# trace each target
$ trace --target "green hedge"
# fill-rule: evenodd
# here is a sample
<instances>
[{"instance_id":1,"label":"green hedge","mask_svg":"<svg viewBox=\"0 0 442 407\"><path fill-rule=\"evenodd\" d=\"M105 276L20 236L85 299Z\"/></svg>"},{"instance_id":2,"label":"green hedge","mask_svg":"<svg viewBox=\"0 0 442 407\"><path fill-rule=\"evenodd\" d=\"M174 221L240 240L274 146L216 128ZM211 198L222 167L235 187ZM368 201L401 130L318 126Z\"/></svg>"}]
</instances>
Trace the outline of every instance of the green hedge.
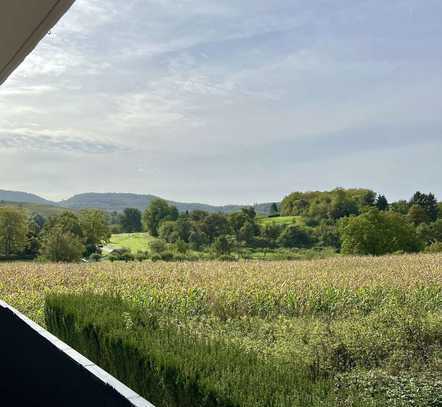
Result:
<instances>
[{"instance_id":1,"label":"green hedge","mask_svg":"<svg viewBox=\"0 0 442 407\"><path fill-rule=\"evenodd\" d=\"M88 295L52 295L47 297L45 311L46 323L49 330L159 407L164 406L224 406L228 407L241 406L325 406L334 405L332 384L329 378L314 378L303 368L290 364L240 349L222 339L201 335L197 336L188 331L183 321L158 319L146 309L135 307L116 297Z\"/></svg>"}]
</instances>

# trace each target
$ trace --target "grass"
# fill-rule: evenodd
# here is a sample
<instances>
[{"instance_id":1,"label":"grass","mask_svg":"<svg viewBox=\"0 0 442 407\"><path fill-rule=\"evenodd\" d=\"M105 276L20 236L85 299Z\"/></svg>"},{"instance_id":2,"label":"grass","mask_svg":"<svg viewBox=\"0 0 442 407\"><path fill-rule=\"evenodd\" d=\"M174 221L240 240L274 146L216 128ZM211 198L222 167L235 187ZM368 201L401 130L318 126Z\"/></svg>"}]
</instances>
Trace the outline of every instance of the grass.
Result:
<instances>
[{"instance_id":1,"label":"grass","mask_svg":"<svg viewBox=\"0 0 442 407\"><path fill-rule=\"evenodd\" d=\"M303 222L302 217L298 216L279 216L277 217L264 217L258 218L258 223L264 226L265 225L275 223L275 224L284 225L292 224L294 223L303 224Z\"/></svg>"},{"instance_id":2,"label":"grass","mask_svg":"<svg viewBox=\"0 0 442 407\"><path fill-rule=\"evenodd\" d=\"M127 308L115 320L117 335L123 335L122 325L136 328L136 338L149 334L138 327L138 321L153 320L161 327L168 327L178 334L162 336L159 331L146 339L161 357L161 349L169 349L163 362L155 357L151 363L166 363L182 379L191 377L188 369L199 370L205 360L204 342L214 350L206 360L216 360L229 350L236 355L244 353L245 357L275 367L274 373L289 378L292 371L301 372L302 386L306 390L318 387L317 398L303 405L350 405L438 406L442 371L442 253L377 257L334 257L311 261L266 262L262 261L171 263L101 263L74 265L26 263L0 263L0 297L38 322L44 324L44 302L46 294L64 293L116 294ZM253 389L262 382L267 389L272 389L269 373L261 371L257 377L247 366L253 362L241 364L241 369L235 370L234 359L222 356L221 370L209 369L207 383L226 383L225 388L216 388L216 393L243 406L256 405ZM288 397L286 402L267 399L267 405L281 406L298 405ZM84 319L101 312L99 306L83 313ZM235 390L236 378L241 377L241 391ZM211 347L214 341L222 341L222 348ZM353 394L358 394L364 399L359 403ZM192 343L201 350L193 354ZM191 338L188 343L179 338ZM274 394L285 393L274 389ZM183 345L182 352L176 343Z\"/></svg>"},{"instance_id":3,"label":"grass","mask_svg":"<svg viewBox=\"0 0 442 407\"><path fill-rule=\"evenodd\" d=\"M126 248L135 254L139 251L148 251L149 242L153 239L148 233L126 233L122 234L112 234L109 244L106 245L103 250L104 254L108 253L113 249L122 248Z\"/></svg>"}]
</instances>

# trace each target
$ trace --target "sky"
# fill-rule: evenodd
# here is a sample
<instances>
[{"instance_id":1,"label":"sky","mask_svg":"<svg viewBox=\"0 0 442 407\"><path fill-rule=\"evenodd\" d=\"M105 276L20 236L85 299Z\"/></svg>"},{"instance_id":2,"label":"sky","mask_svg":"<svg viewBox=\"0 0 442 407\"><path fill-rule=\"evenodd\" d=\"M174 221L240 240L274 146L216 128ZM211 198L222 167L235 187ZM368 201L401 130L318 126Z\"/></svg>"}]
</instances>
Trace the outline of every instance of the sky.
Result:
<instances>
[{"instance_id":1,"label":"sky","mask_svg":"<svg viewBox=\"0 0 442 407\"><path fill-rule=\"evenodd\" d=\"M51 199L62 199L81 192L128 192L154 194L172 200L218 204L276 201L293 191L324 190L339 187L366 187L387 195L388 200L407 199L417 190L434 193L442 201L442 2L438 0L140 0L79 0L0 89L0 188L33 192Z\"/></svg>"}]
</instances>

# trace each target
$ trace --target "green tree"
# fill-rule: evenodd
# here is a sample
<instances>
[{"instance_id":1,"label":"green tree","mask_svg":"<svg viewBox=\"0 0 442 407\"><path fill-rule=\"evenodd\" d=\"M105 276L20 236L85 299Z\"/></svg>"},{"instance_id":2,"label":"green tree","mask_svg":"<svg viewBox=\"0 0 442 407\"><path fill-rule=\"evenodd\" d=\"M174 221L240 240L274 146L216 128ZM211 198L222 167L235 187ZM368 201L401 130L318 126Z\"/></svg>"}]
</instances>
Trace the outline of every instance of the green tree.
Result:
<instances>
[{"instance_id":1,"label":"green tree","mask_svg":"<svg viewBox=\"0 0 442 407\"><path fill-rule=\"evenodd\" d=\"M270 207L269 214L271 216L277 216L279 213L279 211L277 203L272 203Z\"/></svg>"},{"instance_id":2,"label":"green tree","mask_svg":"<svg viewBox=\"0 0 442 407\"><path fill-rule=\"evenodd\" d=\"M279 237L283 231L285 227L282 225L273 222L269 224L266 224L262 229L261 235L267 241L269 246L273 247L277 246L277 242Z\"/></svg>"},{"instance_id":3,"label":"green tree","mask_svg":"<svg viewBox=\"0 0 442 407\"><path fill-rule=\"evenodd\" d=\"M289 248L307 248L312 246L312 237L305 228L295 224L287 226L280 236L277 243L281 246Z\"/></svg>"},{"instance_id":4,"label":"green tree","mask_svg":"<svg viewBox=\"0 0 442 407\"><path fill-rule=\"evenodd\" d=\"M166 220L173 221L177 220L179 214L177 209L174 205L169 205L166 201L158 198L151 201L150 205L146 209L144 213L144 223L147 230L152 236L158 237L159 231L159 227L161 222Z\"/></svg>"},{"instance_id":5,"label":"green tree","mask_svg":"<svg viewBox=\"0 0 442 407\"><path fill-rule=\"evenodd\" d=\"M69 211L65 211L59 215L50 217L44 228L44 232L45 234L49 231L55 227L60 227L63 232L68 232L79 238L81 240L83 240L83 233L78 216Z\"/></svg>"},{"instance_id":6,"label":"green tree","mask_svg":"<svg viewBox=\"0 0 442 407\"><path fill-rule=\"evenodd\" d=\"M356 215L360 212L357 203L353 200L346 194L345 190L340 190L336 190L335 196L332 201L329 213L329 217L335 220L352 215Z\"/></svg>"},{"instance_id":7,"label":"green tree","mask_svg":"<svg viewBox=\"0 0 442 407\"><path fill-rule=\"evenodd\" d=\"M167 250L167 245L165 241L161 239L153 239L149 244L149 248L153 255L160 255Z\"/></svg>"},{"instance_id":8,"label":"green tree","mask_svg":"<svg viewBox=\"0 0 442 407\"><path fill-rule=\"evenodd\" d=\"M25 249L27 242L28 224L26 215L23 210L10 207L0 208L0 254L7 257L21 253Z\"/></svg>"},{"instance_id":9,"label":"green tree","mask_svg":"<svg viewBox=\"0 0 442 407\"><path fill-rule=\"evenodd\" d=\"M323 222L319 226L315 228L315 235L319 245L323 247L332 247L336 249L340 249L341 245L338 229L335 224L330 224Z\"/></svg>"},{"instance_id":10,"label":"green tree","mask_svg":"<svg viewBox=\"0 0 442 407\"><path fill-rule=\"evenodd\" d=\"M381 211L385 211L388 210L389 206L389 204L387 198L383 195L378 195L375 202L375 206Z\"/></svg>"},{"instance_id":11,"label":"green tree","mask_svg":"<svg viewBox=\"0 0 442 407\"><path fill-rule=\"evenodd\" d=\"M142 216L141 211L135 208L126 208L121 215L120 220L121 225L123 233L132 233L141 232L143 228L142 225Z\"/></svg>"},{"instance_id":12,"label":"green tree","mask_svg":"<svg viewBox=\"0 0 442 407\"><path fill-rule=\"evenodd\" d=\"M428 245L437 242L442 242L442 219L439 219L435 222L431 223L427 224L428 223L422 223L417 226L417 233L420 238Z\"/></svg>"},{"instance_id":13,"label":"green tree","mask_svg":"<svg viewBox=\"0 0 442 407\"><path fill-rule=\"evenodd\" d=\"M214 242L216 238L220 236L225 235L231 234L231 228L230 224L226 215L219 213L214 213L207 216L204 221L200 225L201 229L207 236L210 242Z\"/></svg>"},{"instance_id":14,"label":"green tree","mask_svg":"<svg viewBox=\"0 0 442 407\"><path fill-rule=\"evenodd\" d=\"M428 223L430 219L427 213L424 208L418 205L412 205L409 210L407 215L411 222L415 225L419 225L423 223Z\"/></svg>"},{"instance_id":15,"label":"green tree","mask_svg":"<svg viewBox=\"0 0 442 407\"><path fill-rule=\"evenodd\" d=\"M391 211L404 215L407 215L410 208L410 206L406 200L400 200L396 202L393 202L390 206Z\"/></svg>"},{"instance_id":16,"label":"green tree","mask_svg":"<svg viewBox=\"0 0 442 407\"><path fill-rule=\"evenodd\" d=\"M103 211L95 209L85 209L80 211L79 217L80 225L82 229L84 240L86 245L95 245L95 246L104 241L108 241L111 236L105 213Z\"/></svg>"},{"instance_id":17,"label":"green tree","mask_svg":"<svg viewBox=\"0 0 442 407\"><path fill-rule=\"evenodd\" d=\"M438 203L433 193L425 194L418 191L413 196L410 201L410 206L416 205L422 208L425 212L430 222L434 222L438 216Z\"/></svg>"},{"instance_id":18,"label":"green tree","mask_svg":"<svg viewBox=\"0 0 442 407\"><path fill-rule=\"evenodd\" d=\"M76 235L69 231L65 231L61 225L54 225L45 235L41 244L41 253L44 258L54 262L76 262L80 260L82 255L85 251L85 247L81 239Z\"/></svg>"},{"instance_id":19,"label":"green tree","mask_svg":"<svg viewBox=\"0 0 442 407\"><path fill-rule=\"evenodd\" d=\"M343 220L340 224L340 232L342 244L342 253L347 254L376 255L381 255L398 251L413 252L420 250L422 245L417 236L415 228L407 220L404 216L393 212L381 212L375 208L356 217L351 217Z\"/></svg>"},{"instance_id":20,"label":"green tree","mask_svg":"<svg viewBox=\"0 0 442 407\"><path fill-rule=\"evenodd\" d=\"M169 243L176 243L180 238L180 236L177 223L176 221L163 221L160 226L159 229L159 237Z\"/></svg>"},{"instance_id":21,"label":"green tree","mask_svg":"<svg viewBox=\"0 0 442 407\"><path fill-rule=\"evenodd\" d=\"M255 223L251 221L246 221L239 231L238 236L238 240L245 243L245 244L249 246L253 246L254 245L255 237L258 235L259 231L259 227Z\"/></svg>"},{"instance_id":22,"label":"green tree","mask_svg":"<svg viewBox=\"0 0 442 407\"><path fill-rule=\"evenodd\" d=\"M190 233L189 240L190 247L194 250L198 251L208 244L208 238L206 234L196 229Z\"/></svg>"},{"instance_id":23,"label":"green tree","mask_svg":"<svg viewBox=\"0 0 442 407\"><path fill-rule=\"evenodd\" d=\"M33 214L28 220L28 225L27 242L26 247L24 253L25 255L33 258L37 257L40 250L40 235L44 228L46 222L45 218L38 214Z\"/></svg>"},{"instance_id":24,"label":"green tree","mask_svg":"<svg viewBox=\"0 0 442 407\"><path fill-rule=\"evenodd\" d=\"M222 235L217 237L212 245L213 250L214 250L217 255L222 255L229 254L233 249L234 243L233 245L233 240L230 236L224 235Z\"/></svg>"}]
</instances>

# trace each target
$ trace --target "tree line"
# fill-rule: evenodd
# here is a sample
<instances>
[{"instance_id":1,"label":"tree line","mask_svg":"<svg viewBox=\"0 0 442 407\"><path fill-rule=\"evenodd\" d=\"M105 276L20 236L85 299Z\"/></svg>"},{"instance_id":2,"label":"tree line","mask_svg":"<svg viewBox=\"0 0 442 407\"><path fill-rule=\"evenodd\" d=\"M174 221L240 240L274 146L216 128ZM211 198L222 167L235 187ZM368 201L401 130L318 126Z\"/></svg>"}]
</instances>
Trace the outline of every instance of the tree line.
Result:
<instances>
[{"instance_id":1,"label":"tree line","mask_svg":"<svg viewBox=\"0 0 442 407\"><path fill-rule=\"evenodd\" d=\"M281 203L271 205L270 219L263 222L252 206L231 214L211 213L199 210L180 214L176 207L161 199L154 199L143 213L136 208L127 208L121 213L108 213L93 209L86 209L76 213L67 211L47 219L37 214L27 215L24 210L13 207L0 207L0 257L8 259L20 258L31 259L39 258L51 261L77 261L82 258L99 259L101 243L108 241L112 233L129 233L145 231L156 238L149 246L151 256L170 260L175 252L180 254L209 252L217 256L228 256L232 253L239 255L251 250L267 252L292 249L317 250L328 248L344 254L378 255L397 252L442 251L442 204L438 202L434 194L417 192L407 201L388 202L386 197L367 189L336 189L331 191L319 192L296 192L285 197ZM293 222L286 224L277 222L277 216L292 216Z\"/></svg>"},{"instance_id":2,"label":"tree line","mask_svg":"<svg viewBox=\"0 0 442 407\"><path fill-rule=\"evenodd\" d=\"M37 213L30 216L22 209L14 207L1 207L0 212L0 257L11 260L16 259L39 259L57 262L70 262L77 261L84 257L99 255L99 246L103 241L107 241L111 236L108 219L105 213L99 210L91 209L82 210L77 214L67 211L47 219Z\"/></svg>"}]
</instances>

